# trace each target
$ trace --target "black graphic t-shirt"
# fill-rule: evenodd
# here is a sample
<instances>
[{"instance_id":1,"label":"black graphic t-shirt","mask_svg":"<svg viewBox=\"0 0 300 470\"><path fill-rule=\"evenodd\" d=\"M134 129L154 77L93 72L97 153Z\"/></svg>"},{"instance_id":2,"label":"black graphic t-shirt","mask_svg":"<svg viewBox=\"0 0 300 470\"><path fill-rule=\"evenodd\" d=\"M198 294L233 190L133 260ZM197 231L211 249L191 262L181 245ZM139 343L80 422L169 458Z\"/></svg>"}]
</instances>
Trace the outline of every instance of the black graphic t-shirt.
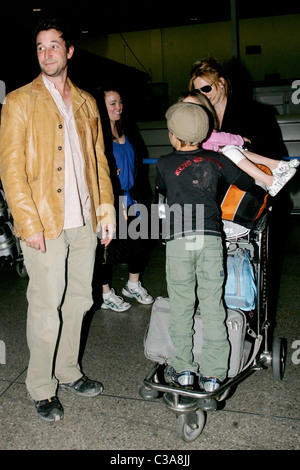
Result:
<instances>
[{"instance_id":1,"label":"black graphic t-shirt","mask_svg":"<svg viewBox=\"0 0 300 470\"><path fill-rule=\"evenodd\" d=\"M251 191L255 185L253 179L242 171L227 158L221 154L210 151L197 149L192 151L175 151L168 155L160 157L157 163L157 170L156 185L159 192L165 195L167 199L166 210L166 216L164 220L163 235L166 240L194 234L207 234L221 236L220 183L225 180L229 185L234 184L244 191Z\"/></svg>"}]
</instances>

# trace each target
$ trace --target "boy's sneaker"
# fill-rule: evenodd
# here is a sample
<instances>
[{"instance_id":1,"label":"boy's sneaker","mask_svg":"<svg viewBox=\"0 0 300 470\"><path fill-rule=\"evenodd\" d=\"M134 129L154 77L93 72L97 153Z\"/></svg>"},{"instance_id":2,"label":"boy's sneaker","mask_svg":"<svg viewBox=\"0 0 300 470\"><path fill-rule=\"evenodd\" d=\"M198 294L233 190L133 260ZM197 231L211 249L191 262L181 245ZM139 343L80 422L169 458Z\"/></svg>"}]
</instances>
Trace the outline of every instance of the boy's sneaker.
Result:
<instances>
[{"instance_id":1,"label":"boy's sneaker","mask_svg":"<svg viewBox=\"0 0 300 470\"><path fill-rule=\"evenodd\" d=\"M123 312L127 310L131 307L131 304L124 301L124 300L121 296L117 296L115 293L114 289L112 288L110 292L109 297L105 298L103 296L103 302L101 306L102 309L110 309L117 312Z\"/></svg>"},{"instance_id":2,"label":"boy's sneaker","mask_svg":"<svg viewBox=\"0 0 300 470\"><path fill-rule=\"evenodd\" d=\"M220 387L221 383L220 380L215 377L205 377L201 375L200 374L199 380L199 384L200 388L201 388L207 392L212 392L216 390Z\"/></svg>"},{"instance_id":3,"label":"boy's sneaker","mask_svg":"<svg viewBox=\"0 0 300 470\"><path fill-rule=\"evenodd\" d=\"M150 295L144 287L143 288L140 281L139 281L134 289L129 287L127 282L123 288L122 290L122 294L127 297L131 298L135 298L139 303L144 304L152 304L154 301L153 297Z\"/></svg>"},{"instance_id":4,"label":"boy's sneaker","mask_svg":"<svg viewBox=\"0 0 300 470\"><path fill-rule=\"evenodd\" d=\"M190 371L184 371L177 373L174 368L170 365L165 368L164 375L165 379L167 383L171 383L176 386L188 389L193 389L194 381L194 374Z\"/></svg>"},{"instance_id":5,"label":"boy's sneaker","mask_svg":"<svg viewBox=\"0 0 300 470\"><path fill-rule=\"evenodd\" d=\"M62 419L64 414L63 408L60 402L56 396L54 396L48 399L37 401L39 400L33 400L34 402L36 412L39 418L47 422L53 422L58 421Z\"/></svg>"}]
</instances>

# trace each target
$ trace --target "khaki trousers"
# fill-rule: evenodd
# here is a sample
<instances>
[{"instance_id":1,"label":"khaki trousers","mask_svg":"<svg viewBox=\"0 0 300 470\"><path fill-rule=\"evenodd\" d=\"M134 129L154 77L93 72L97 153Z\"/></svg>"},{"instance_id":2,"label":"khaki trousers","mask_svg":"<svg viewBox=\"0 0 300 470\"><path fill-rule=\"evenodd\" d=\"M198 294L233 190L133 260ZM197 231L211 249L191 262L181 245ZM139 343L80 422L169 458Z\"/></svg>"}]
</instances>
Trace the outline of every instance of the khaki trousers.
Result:
<instances>
[{"instance_id":1,"label":"khaki trousers","mask_svg":"<svg viewBox=\"0 0 300 470\"><path fill-rule=\"evenodd\" d=\"M27 292L28 305L27 328L27 339L30 355L26 384L29 393L34 400L42 400L55 396L58 382L65 383L77 380L83 375L78 364L78 360L82 322L84 315L92 306L92 279L94 266L97 237L93 232L90 223L78 228L64 230L56 240L46 240L46 254L31 248L23 242L22 247L25 265L29 276L29 282Z\"/></svg>"}]
</instances>

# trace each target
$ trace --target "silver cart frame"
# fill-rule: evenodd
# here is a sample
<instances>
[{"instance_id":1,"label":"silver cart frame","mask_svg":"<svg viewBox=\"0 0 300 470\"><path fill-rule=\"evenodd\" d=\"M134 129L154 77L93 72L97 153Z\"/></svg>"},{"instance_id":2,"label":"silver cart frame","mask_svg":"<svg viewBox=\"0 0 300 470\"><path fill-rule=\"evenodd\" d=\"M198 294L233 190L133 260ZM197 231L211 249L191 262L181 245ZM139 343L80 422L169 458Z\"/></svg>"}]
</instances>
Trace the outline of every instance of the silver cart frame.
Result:
<instances>
[{"instance_id":1,"label":"silver cart frame","mask_svg":"<svg viewBox=\"0 0 300 470\"><path fill-rule=\"evenodd\" d=\"M268 332L270 324L268 317L268 288L267 281L268 259L269 228L267 224L268 213L253 230L224 221L224 227L226 238L227 250L235 246L249 249L255 272L257 283L257 292L256 325L248 328L247 335L252 338L252 344L251 357L247 359L247 363L242 370L234 377L227 379L215 392L206 392L199 390L189 390L164 383L163 372L166 364L156 363L144 380L144 384L139 391L141 397L146 400L153 400L162 396L164 402L168 409L176 414L176 431L179 437L186 442L193 442L201 433L205 425L207 412L216 410L236 386L256 371L265 369L271 365L274 380L282 380L285 372L286 354L286 340L282 338L275 338L271 347Z\"/></svg>"}]
</instances>

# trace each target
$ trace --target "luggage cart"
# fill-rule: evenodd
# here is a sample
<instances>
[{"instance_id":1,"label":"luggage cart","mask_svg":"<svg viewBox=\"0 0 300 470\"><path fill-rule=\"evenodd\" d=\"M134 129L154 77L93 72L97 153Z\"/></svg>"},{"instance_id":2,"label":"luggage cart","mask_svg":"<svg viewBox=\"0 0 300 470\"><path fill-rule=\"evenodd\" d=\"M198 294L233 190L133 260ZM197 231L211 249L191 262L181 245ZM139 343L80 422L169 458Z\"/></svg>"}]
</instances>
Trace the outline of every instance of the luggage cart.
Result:
<instances>
[{"instance_id":1,"label":"luggage cart","mask_svg":"<svg viewBox=\"0 0 300 470\"><path fill-rule=\"evenodd\" d=\"M244 342L242 368L236 375L229 377L215 392L206 392L202 390L188 390L165 383L163 372L168 362L158 360L144 380L144 384L139 391L141 397L146 400L153 400L162 396L164 402L168 409L176 415L176 431L179 437L186 442L192 442L198 438L204 428L208 412L216 410L235 388L240 383L255 372L271 366L274 380L283 380L285 369L287 344L285 338L276 338L271 345L269 336L268 301L267 276L269 230L267 222L268 214L264 215L255 228L251 230L231 222L224 221L224 228L226 239L227 250L234 248L247 248L250 252L257 284L257 300L254 318L250 319L246 317L247 321L246 333Z\"/></svg>"},{"instance_id":2,"label":"luggage cart","mask_svg":"<svg viewBox=\"0 0 300 470\"><path fill-rule=\"evenodd\" d=\"M27 271L25 265L22 251L20 241L14 234L13 224L13 220L10 212L8 207L4 191L0 180L0 266L10 266L15 265L16 271L21 278L27 278Z\"/></svg>"}]
</instances>

